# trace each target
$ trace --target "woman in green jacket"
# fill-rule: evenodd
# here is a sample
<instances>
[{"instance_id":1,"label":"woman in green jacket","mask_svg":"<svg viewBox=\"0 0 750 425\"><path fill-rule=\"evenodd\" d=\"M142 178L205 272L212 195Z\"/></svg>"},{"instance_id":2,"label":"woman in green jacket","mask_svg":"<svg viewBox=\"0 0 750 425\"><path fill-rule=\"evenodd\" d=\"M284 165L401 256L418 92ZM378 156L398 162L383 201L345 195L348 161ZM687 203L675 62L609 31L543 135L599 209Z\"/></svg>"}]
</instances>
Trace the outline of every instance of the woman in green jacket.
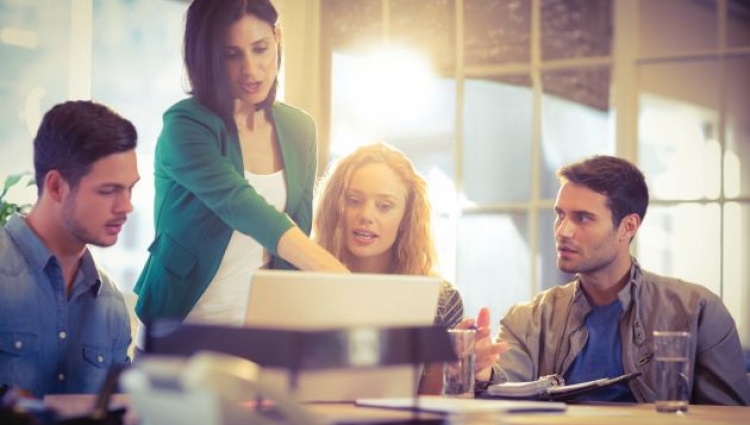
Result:
<instances>
[{"instance_id":1,"label":"woman in green jacket","mask_svg":"<svg viewBox=\"0 0 750 425\"><path fill-rule=\"evenodd\" d=\"M191 87L191 97L174 104L163 116L163 127L155 150L155 238L149 249L150 255L135 287L138 298L136 311L140 320L146 324L155 319L189 320L239 324L243 319L251 272L258 268L298 268L303 270L348 271L339 261L309 239L313 190L317 169L317 145L315 124L309 116L300 110L275 100L280 60L280 34L277 24L278 14L269 0L194 0L188 9L184 42L184 59Z\"/></svg>"}]
</instances>

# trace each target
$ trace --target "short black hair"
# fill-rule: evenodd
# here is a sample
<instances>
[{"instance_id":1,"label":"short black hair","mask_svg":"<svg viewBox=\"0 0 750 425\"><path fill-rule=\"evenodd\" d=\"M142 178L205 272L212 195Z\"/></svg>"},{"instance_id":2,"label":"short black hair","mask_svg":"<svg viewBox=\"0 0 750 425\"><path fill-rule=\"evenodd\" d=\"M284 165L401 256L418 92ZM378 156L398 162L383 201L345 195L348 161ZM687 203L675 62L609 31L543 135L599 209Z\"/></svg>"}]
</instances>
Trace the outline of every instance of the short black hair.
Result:
<instances>
[{"instance_id":1,"label":"short black hair","mask_svg":"<svg viewBox=\"0 0 750 425\"><path fill-rule=\"evenodd\" d=\"M278 12L269 0L193 0L187 12L184 40L184 61L191 88L190 93L200 102L222 118L229 129L236 129L233 118L233 96L224 55L225 36L230 26L241 19L245 15L252 15L276 28L278 24ZM278 83L278 74L266 99L258 105L259 109L269 108L275 102ZM281 63L281 44L279 40L278 47L278 67Z\"/></svg>"},{"instance_id":2,"label":"short black hair","mask_svg":"<svg viewBox=\"0 0 750 425\"><path fill-rule=\"evenodd\" d=\"M137 144L137 133L133 124L104 105L92 101L78 100L57 104L45 113L34 140L34 158L35 176L38 193L42 193L45 176L52 170L57 170L74 190L83 176L89 173L94 162L111 154L125 152L135 149Z\"/></svg>"},{"instance_id":3,"label":"short black hair","mask_svg":"<svg viewBox=\"0 0 750 425\"><path fill-rule=\"evenodd\" d=\"M590 157L578 162L564 166L557 171L557 176L561 183L568 181L575 184L582 185L594 191L607 197L607 206L611 209L614 226L617 226L625 215L636 213L643 222L649 202L649 195L644 176L640 170L630 162L624 159L611 156L598 155Z\"/></svg>"}]
</instances>

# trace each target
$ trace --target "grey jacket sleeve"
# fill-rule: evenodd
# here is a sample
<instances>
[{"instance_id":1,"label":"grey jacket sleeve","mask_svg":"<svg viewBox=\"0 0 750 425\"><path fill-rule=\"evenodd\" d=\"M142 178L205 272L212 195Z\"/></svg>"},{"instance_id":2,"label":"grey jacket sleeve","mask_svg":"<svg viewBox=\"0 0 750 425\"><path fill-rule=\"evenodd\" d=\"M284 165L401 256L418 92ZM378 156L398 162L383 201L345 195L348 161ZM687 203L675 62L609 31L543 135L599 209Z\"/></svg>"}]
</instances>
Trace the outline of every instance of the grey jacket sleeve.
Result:
<instances>
[{"instance_id":1,"label":"grey jacket sleeve","mask_svg":"<svg viewBox=\"0 0 750 425\"><path fill-rule=\"evenodd\" d=\"M737 330L733 320L727 309L718 297L710 297L705 300L705 305L698 319L697 351L695 357L694 380L692 398L691 402L697 404L742 405L750 405L750 385L746 372L743 368L744 360L741 346Z\"/></svg>"},{"instance_id":2,"label":"grey jacket sleeve","mask_svg":"<svg viewBox=\"0 0 750 425\"><path fill-rule=\"evenodd\" d=\"M531 316L534 308L531 304L514 305L500 322L499 339L509 344L509 349L500 355L500 359L496 364L498 370L492 369L499 375L492 380L498 382L515 382L530 381L537 378L538 368L538 363L534 353L538 353L539 329L534 327L535 319Z\"/></svg>"}]
</instances>

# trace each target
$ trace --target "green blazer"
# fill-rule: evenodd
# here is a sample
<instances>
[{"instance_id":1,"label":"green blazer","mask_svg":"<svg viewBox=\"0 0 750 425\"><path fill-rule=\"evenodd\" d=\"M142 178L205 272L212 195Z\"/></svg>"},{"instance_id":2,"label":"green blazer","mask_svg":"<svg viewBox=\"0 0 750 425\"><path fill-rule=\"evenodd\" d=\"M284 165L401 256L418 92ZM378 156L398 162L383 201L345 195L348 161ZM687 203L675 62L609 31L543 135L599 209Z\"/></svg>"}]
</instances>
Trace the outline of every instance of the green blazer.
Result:
<instances>
[{"instance_id":1,"label":"green blazer","mask_svg":"<svg viewBox=\"0 0 750 425\"><path fill-rule=\"evenodd\" d=\"M310 234L312 215L312 198L317 169L317 136L315 124L309 115L291 106L278 102L271 107L271 115L282 156L288 193L285 213L280 212L266 202L244 178L244 169L239 140L225 125L221 118L194 99L188 98L175 104L163 114L163 128L156 145L154 165L155 193L154 217L155 238L149 248L149 256L134 289L138 296L135 312L144 323L155 318L184 319L214 277L234 229L249 235L271 252L273 268L294 268L276 255L279 238L296 223L305 233Z\"/></svg>"}]
</instances>

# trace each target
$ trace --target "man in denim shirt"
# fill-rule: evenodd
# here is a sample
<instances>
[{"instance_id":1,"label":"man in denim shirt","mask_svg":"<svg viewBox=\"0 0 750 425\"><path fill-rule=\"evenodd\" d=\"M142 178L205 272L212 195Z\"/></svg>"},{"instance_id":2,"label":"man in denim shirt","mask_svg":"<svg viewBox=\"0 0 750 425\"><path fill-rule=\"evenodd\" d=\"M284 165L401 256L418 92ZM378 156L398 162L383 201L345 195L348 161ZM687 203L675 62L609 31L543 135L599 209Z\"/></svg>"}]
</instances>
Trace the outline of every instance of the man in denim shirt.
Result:
<instances>
[{"instance_id":1,"label":"man in denim shirt","mask_svg":"<svg viewBox=\"0 0 750 425\"><path fill-rule=\"evenodd\" d=\"M70 101L55 106L45 114L34 142L34 161L38 200L26 217L14 215L0 231L0 382L30 392L36 397L57 393L93 393L98 391L111 367L130 362L127 352L131 339L129 315L122 296L108 276L96 266L86 244L109 246L115 243L128 214L132 211L131 196L133 187L139 178L135 151L137 135L133 125L106 107L89 101Z\"/></svg>"}]
</instances>

